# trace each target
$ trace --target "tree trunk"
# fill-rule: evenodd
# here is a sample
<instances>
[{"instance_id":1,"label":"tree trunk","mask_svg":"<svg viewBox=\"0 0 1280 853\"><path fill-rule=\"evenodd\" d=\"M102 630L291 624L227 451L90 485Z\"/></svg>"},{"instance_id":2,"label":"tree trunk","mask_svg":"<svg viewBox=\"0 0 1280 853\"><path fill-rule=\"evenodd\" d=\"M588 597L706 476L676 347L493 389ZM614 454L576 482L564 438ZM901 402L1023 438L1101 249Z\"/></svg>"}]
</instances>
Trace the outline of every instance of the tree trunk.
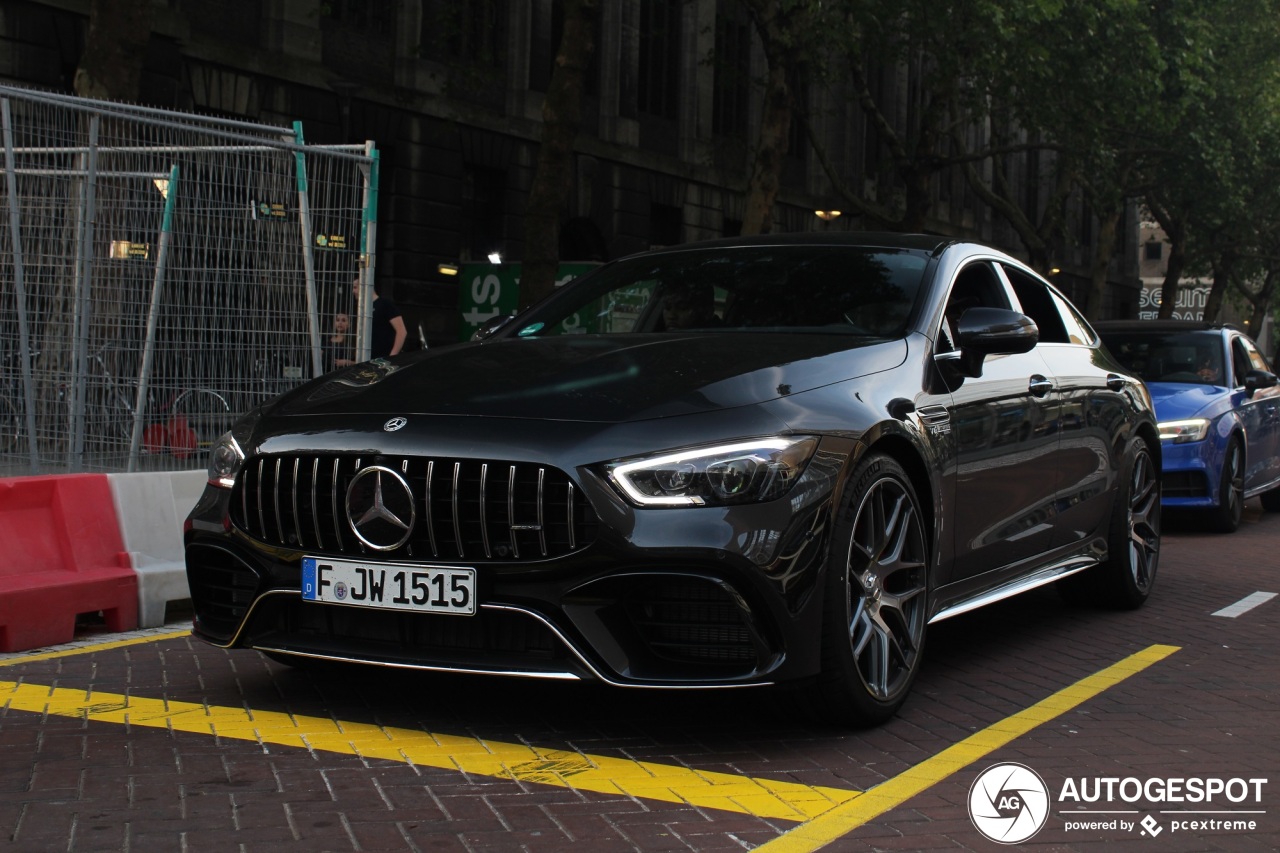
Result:
<instances>
[{"instance_id":1,"label":"tree trunk","mask_svg":"<svg viewBox=\"0 0 1280 853\"><path fill-rule=\"evenodd\" d=\"M1213 282L1204 307L1202 319L1207 322L1216 322L1221 312L1222 306L1226 293L1229 288L1235 263L1234 255L1224 253L1213 266Z\"/></svg>"},{"instance_id":2,"label":"tree trunk","mask_svg":"<svg viewBox=\"0 0 1280 853\"><path fill-rule=\"evenodd\" d=\"M564 30L542 110L543 126L536 167L525 212L525 248L520 287L520 308L524 309L553 291L559 264L559 242L561 217L571 193L574 143L581 123L582 97L585 71L594 47L594 31L598 0L566 0L564 10Z\"/></svg>"},{"instance_id":3,"label":"tree trunk","mask_svg":"<svg viewBox=\"0 0 1280 853\"><path fill-rule=\"evenodd\" d=\"M92 0L85 49L75 73L73 86L77 96L137 102L139 98L143 64L152 27L152 0Z\"/></svg>"},{"instance_id":4,"label":"tree trunk","mask_svg":"<svg viewBox=\"0 0 1280 853\"><path fill-rule=\"evenodd\" d=\"M1262 332L1265 320L1270 313L1273 292L1276 278L1279 272L1275 269L1271 269L1267 274L1259 291L1251 301L1252 305L1252 311L1247 330L1264 352L1270 352L1272 342L1258 339Z\"/></svg>"},{"instance_id":5,"label":"tree trunk","mask_svg":"<svg viewBox=\"0 0 1280 853\"><path fill-rule=\"evenodd\" d=\"M792 118L791 93L786 80L786 69L771 65L768 75L761 126L752 170L747 187L741 233L745 235L766 234L772 230L772 209L779 191Z\"/></svg>"},{"instance_id":6,"label":"tree trunk","mask_svg":"<svg viewBox=\"0 0 1280 853\"><path fill-rule=\"evenodd\" d=\"M1116 208L1099 215L1099 228L1098 239L1091 264L1090 286L1085 308L1086 319L1097 320L1103 319L1109 266L1118 242L1118 229L1122 214L1122 208Z\"/></svg>"}]
</instances>

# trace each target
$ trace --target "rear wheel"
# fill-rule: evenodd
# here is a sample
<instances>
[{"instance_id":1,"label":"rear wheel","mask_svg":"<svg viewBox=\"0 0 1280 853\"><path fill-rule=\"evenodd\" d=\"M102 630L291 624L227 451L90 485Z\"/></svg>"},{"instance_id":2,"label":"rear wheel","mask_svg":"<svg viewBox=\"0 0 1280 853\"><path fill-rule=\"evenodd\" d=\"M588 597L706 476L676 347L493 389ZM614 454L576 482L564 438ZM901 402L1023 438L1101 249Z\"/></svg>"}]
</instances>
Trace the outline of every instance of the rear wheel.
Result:
<instances>
[{"instance_id":1,"label":"rear wheel","mask_svg":"<svg viewBox=\"0 0 1280 853\"><path fill-rule=\"evenodd\" d=\"M1243 518L1244 500L1244 456L1243 447L1238 439L1233 439L1228 447L1221 474L1218 493L1218 505L1211 513L1211 518L1214 528L1220 532L1229 533L1237 530Z\"/></svg>"},{"instance_id":2,"label":"rear wheel","mask_svg":"<svg viewBox=\"0 0 1280 853\"><path fill-rule=\"evenodd\" d=\"M839 514L828 565L823 634L823 671L813 695L823 717L842 724L871 725L891 718L905 699L920 667L926 631L928 540L918 498L904 469L891 457L873 454L861 462Z\"/></svg>"},{"instance_id":3,"label":"rear wheel","mask_svg":"<svg viewBox=\"0 0 1280 853\"><path fill-rule=\"evenodd\" d=\"M1108 538L1108 560L1103 564L1059 581L1057 586L1064 598L1073 603L1098 605L1122 609L1132 609L1143 605L1153 588L1159 559L1161 519L1161 495L1159 473L1146 441L1140 438L1115 501Z\"/></svg>"}]
</instances>

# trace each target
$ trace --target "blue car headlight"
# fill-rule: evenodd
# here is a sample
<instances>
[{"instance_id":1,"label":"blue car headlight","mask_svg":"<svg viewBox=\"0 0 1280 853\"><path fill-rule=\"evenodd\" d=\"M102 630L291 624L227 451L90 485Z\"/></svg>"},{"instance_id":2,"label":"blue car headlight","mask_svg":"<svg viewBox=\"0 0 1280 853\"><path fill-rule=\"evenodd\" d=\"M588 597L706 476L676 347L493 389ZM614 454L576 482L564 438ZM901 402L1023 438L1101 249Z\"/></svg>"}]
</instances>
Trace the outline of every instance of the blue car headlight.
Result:
<instances>
[{"instance_id":1,"label":"blue car headlight","mask_svg":"<svg viewBox=\"0 0 1280 853\"><path fill-rule=\"evenodd\" d=\"M806 436L765 438L665 452L658 455L614 461L603 466L608 478L634 504L645 507L679 507L729 505L773 500L785 494L800 476L818 445L817 438Z\"/></svg>"},{"instance_id":2,"label":"blue car headlight","mask_svg":"<svg viewBox=\"0 0 1280 853\"><path fill-rule=\"evenodd\" d=\"M1159 439L1168 440L1176 444L1200 441L1207 436L1211 423L1209 419L1197 418L1191 419L1162 422L1158 423Z\"/></svg>"}]
</instances>

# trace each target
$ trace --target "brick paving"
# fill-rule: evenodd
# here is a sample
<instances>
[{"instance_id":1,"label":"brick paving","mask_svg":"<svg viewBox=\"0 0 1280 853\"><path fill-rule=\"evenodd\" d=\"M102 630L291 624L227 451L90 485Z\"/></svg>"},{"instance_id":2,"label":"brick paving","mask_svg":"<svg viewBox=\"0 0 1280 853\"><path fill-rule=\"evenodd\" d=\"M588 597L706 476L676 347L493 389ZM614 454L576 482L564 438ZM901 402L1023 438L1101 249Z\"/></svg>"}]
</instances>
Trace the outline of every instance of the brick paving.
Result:
<instances>
[{"instance_id":1,"label":"brick paving","mask_svg":"<svg viewBox=\"0 0 1280 853\"><path fill-rule=\"evenodd\" d=\"M397 673L316 674L284 668L249 652L226 653L180 636L68 656L0 655L0 681L317 717L536 746L544 750L630 759L825 787L864 790L893 779L939 751L1154 643L1181 646L1178 652L993 752L822 848L831 851L1000 849L976 832L967 811L969 788L982 769L1001 762L1020 762L1039 772L1055 796L1066 777L1267 777L1256 832L1163 832L1156 838L1117 831L1067 831L1056 804L1043 831L1022 846L1043 850L1280 850L1280 606L1279 597L1233 620L1209 614L1258 590L1280 592L1280 516L1263 515L1252 502L1243 529L1230 537L1196 531L1174 518L1165 541L1156 594L1140 612L1120 613L1070 608L1047 589L933 626L921 678L898 718L876 729L849 732L816 727L790 714L785 697L757 692L687 693L618 691L597 687ZM730 851L790 843L797 822L362 757L183 732L0 709L0 849L19 851L562 851ZM81 648L120 638L86 627L76 639ZM1161 806L1142 802L1135 817L1159 813ZM177 623L142 635L163 635L181 626Z\"/></svg>"}]
</instances>

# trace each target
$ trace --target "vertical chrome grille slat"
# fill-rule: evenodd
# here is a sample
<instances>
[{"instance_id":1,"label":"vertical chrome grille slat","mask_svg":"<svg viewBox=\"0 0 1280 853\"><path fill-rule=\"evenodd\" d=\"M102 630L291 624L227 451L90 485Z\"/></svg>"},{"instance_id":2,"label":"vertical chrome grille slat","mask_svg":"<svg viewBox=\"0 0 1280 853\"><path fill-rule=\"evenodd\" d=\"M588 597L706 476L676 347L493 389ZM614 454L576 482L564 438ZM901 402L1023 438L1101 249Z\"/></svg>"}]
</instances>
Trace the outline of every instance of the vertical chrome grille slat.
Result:
<instances>
[{"instance_id":1,"label":"vertical chrome grille slat","mask_svg":"<svg viewBox=\"0 0 1280 853\"><path fill-rule=\"evenodd\" d=\"M439 556L434 526L432 492L432 484L434 476L434 460L429 460L426 469L426 483L424 499L425 505L424 515L427 523L428 538L433 557Z\"/></svg>"},{"instance_id":2,"label":"vertical chrome grille slat","mask_svg":"<svg viewBox=\"0 0 1280 853\"><path fill-rule=\"evenodd\" d=\"M318 492L319 456L313 458L312 463L310 497L310 504L317 549L323 549L323 539L321 535L318 504Z\"/></svg>"},{"instance_id":3,"label":"vertical chrome grille slat","mask_svg":"<svg viewBox=\"0 0 1280 853\"><path fill-rule=\"evenodd\" d=\"M454 533L459 558L465 557L459 511L460 497L460 484L461 462L455 462L453 471L452 494L452 505Z\"/></svg>"},{"instance_id":4,"label":"vertical chrome grille slat","mask_svg":"<svg viewBox=\"0 0 1280 853\"><path fill-rule=\"evenodd\" d=\"M341 527L341 518L338 505L340 457L335 457L333 461L330 498L335 537L337 541L337 546L340 551L344 549Z\"/></svg>"},{"instance_id":5,"label":"vertical chrome grille slat","mask_svg":"<svg viewBox=\"0 0 1280 853\"><path fill-rule=\"evenodd\" d=\"M545 498L545 468L539 467L538 471L537 490L537 521L541 553L545 557L548 553L546 537L545 524L544 504Z\"/></svg>"},{"instance_id":6,"label":"vertical chrome grille slat","mask_svg":"<svg viewBox=\"0 0 1280 853\"><path fill-rule=\"evenodd\" d=\"M257 482L256 486L257 494L257 502L259 526L259 536L265 540L267 536L267 530L265 522L265 509L262 491L262 483L265 473L264 469L265 459L260 458L258 461Z\"/></svg>"},{"instance_id":7,"label":"vertical chrome grille slat","mask_svg":"<svg viewBox=\"0 0 1280 853\"><path fill-rule=\"evenodd\" d=\"M486 559L492 559L488 531L487 504L487 485L488 463L482 463L479 487L479 517L482 545Z\"/></svg>"},{"instance_id":8,"label":"vertical chrome grille slat","mask_svg":"<svg viewBox=\"0 0 1280 853\"><path fill-rule=\"evenodd\" d=\"M293 524L294 530L297 540L297 546L301 548L305 547L303 538L301 532L301 521L298 503L299 492L298 477L301 461L301 457L295 457L293 462L292 483L292 502Z\"/></svg>"},{"instance_id":9,"label":"vertical chrome grille slat","mask_svg":"<svg viewBox=\"0 0 1280 853\"><path fill-rule=\"evenodd\" d=\"M274 499L273 502L275 518L275 523L278 536L278 540L280 544L285 544L285 538L284 529L280 507L281 478L281 458L277 456L274 467L273 494Z\"/></svg>"},{"instance_id":10,"label":"vertical chrome grille slat","mask_svg":"<svg viewBox=\"0 0 1280 853\"><path fill-rule=\"evenodd\" d=\"M515 504L515 492L517 469L516 465L511 465L509 469L507 492L508 528L513 559L519 559L519 548L516 529Z\"/></svg>"},{"instance_id":11,"label":"vertical chrome grille slat","mask_svg":"<svg viewBox=\"0 0 1280 853\"><path fill-rule=\"evenodd\" d=\"M575 499L576 493L572 482L569 481L566 501L568 537L570 550L576 549L575 511Z\"/></svg>"}]
</instances>

